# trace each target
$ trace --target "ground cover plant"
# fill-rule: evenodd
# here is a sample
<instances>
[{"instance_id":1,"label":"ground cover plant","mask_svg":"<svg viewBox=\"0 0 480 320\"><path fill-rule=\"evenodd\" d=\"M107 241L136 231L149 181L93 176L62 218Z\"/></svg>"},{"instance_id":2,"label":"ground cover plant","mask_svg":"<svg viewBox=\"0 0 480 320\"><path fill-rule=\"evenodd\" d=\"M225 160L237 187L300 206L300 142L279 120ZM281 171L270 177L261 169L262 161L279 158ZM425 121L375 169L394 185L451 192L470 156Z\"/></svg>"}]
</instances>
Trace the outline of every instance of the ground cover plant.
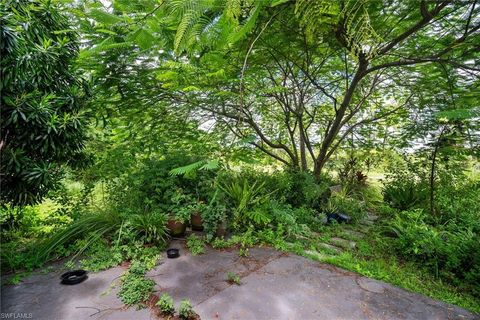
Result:
<instances>
[{"instance_id":1,"label":"ground cover plant","mask_svg":"<svg viewBox=\"0 0 480 320\"><path fill-rule=\"evenodd\" d=\"M123 264L129 267L119 282L119 298L127 305L144 306L156 284L145 276L156 264L174 234L173 226L189 231L200 222L200 232L186 235L185 244L192 256L204 254L208 245L217 250L236 249L240 259L249 259L252 247L265 245L338 266L480 312L480 110L478 105L480 70L478 60L480 6L474 1L283 1L165 1L160 3L136 1L2 1L0 6L1 94L1 167L0 210L1 272L10 275L10 283L20 283L25 274L62 258L66 268L80 267L94 272ZM163 313L174 314L172 299L165 295L157 303ZM183 301L178 316L187 319L196 317L188 301ZM238 284L241 278L229 272L225 281Z\"/></svg>"}]
</instances>

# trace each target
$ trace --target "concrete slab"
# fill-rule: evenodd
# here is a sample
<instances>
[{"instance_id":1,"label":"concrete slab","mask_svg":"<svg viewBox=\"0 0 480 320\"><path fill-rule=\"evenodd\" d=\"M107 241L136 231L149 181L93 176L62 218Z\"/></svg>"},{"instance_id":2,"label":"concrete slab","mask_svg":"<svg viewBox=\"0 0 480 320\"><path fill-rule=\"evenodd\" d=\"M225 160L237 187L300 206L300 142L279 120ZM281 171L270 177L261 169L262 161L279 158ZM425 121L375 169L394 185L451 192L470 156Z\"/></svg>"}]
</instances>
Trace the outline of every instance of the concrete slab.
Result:
<instances>
[{"instance_id":1,"label":"concrete slab","mask_svg":"<svg viewBox=\"0 0 480 320\"><path fill-rule=\"evenodd\" d=\"M382 282L366 278L350 272L294 255L282 253L270 248L252 248L249 257L239 257L236 249L219 251L208 248L205 254L194 257L189 254L182 241L174 241L171 246L180 248L181 257L174 259L166 259L146 275L157 282L155 289L157 294L168 292L174 299L177 307L181 299L189 299L202 319L279 319L329 319L480 319L475 315L460 308L400 289ZM91 275L88 280L81 284L73 286L61 286L58 279L61 272L31 276L19 285L2 287L1 313L31 313L31 319L63 320L88 319L131 319L140 320L154 318L148 309L137 310L124 308L116 296L117 288L111 287L126 269L118 267ZM234 272L241 276L241 286L231 285L225 281L227 272Z\"/></svg>"},{"instance_id":2,"label":"concrete slab","mask_svg":"<svg viewBox=\"0 0 480 320\"><path fill-rule=\"evenodd\" d=\"M230 286L225 280L227 272L232 272L242 277L254 272L283 254L269 248L250 248L250 257L240 257L237 250L232 249L219 251L207 247L205 254L193 257L184 246L182 242L177 241L170 246L180 249L180 257L175 259L167 259L165 255L163 263L147 273L147 277L153 279L157 284L155 288L157 294L159 295L164 292L170 294L178 307L181 299L188 298L194 306L201 303Z\"/></svg>"},{"instance_id":3,"label":"concrete slab","mask_svg":"<svg viewBox=\"0 0 480 320\"><path fill-rule=\"evenodd\" d=\"M27 318L37 320L104 319L118 320L135 318L142 319L150 319L150 310L144 309L139 311L126 308L116 296L118 288L114 286L126 269L118 267L96 273L90 273L88 279L80 284L69 286L60 284L60 275L64 271L60 270L46 274L40 274L29 276L16 286L10 285L2 286L0 303L2 314L17 314L27 314Z\"/></svg>"},{"instance_id":4,"label":"concrete slab","mask_svg":"<svg viewBox=\"0 0 480 320\"><path fill-rule=\"evenodd\" d=\"M327 265L314 262L298 256L289 255L279 257L255 272L242 279L242 286L231 286L209 299L196 306L195 309L204 319L348 319L475 319L474 315L457 307L451 306L392 286L378 281L364 278L352 273Z\"/></svg>"}]
</instances>

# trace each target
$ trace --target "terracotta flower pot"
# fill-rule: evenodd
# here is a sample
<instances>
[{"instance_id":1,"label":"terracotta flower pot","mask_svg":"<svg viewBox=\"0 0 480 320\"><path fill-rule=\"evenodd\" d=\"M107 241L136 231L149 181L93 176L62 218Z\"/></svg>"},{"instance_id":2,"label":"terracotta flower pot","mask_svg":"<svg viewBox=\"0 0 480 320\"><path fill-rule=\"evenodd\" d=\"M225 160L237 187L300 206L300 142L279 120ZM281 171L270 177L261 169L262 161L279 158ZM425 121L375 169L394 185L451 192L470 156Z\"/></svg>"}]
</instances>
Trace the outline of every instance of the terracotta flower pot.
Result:
<instances>
[{"instance_id":1,"label":"terracotta flower pot","mask_svg":"<svg viewBox=\"0 0 480 320\"><path fill-rule=\"evenodd\" d=\"M186 224L181 222L179 222L173 219L169 219L167 223L167 227L169 230L170 235L174 237L179 237L184 236L186 229Z\"/></svg>"},{"instance_id":2,"label":"terracotta flower pot","mask_svg":"<svg viewBox=\"0 0 480 320\"><path fill-rule=\"evenodd\" d=\"M196 212L191 214L191 224L192 230L199 231L203 231L203 222L200 213Z\"/></svg>"}]
</instances>

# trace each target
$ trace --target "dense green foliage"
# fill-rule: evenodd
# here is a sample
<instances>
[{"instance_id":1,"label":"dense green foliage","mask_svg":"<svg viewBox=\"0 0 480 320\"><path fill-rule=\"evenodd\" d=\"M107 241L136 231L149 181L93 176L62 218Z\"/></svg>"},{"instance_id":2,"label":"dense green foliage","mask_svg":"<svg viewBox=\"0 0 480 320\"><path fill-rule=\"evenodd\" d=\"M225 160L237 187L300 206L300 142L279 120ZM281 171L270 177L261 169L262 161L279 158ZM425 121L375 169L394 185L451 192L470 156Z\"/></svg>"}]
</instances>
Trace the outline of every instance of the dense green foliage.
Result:
<instances>
[{"instance_id":1,"label":"dense green foliage","mask_svg":"<svg viewBox=\"0 0 480 320\"><path fill-rule=\"evenodd\" d=\"M58 185L62 164L80 165L87 160L81 152L84 147L86 119L84 114L86 95L86 85L72 67L79 50L79 40L76 33L71 29L68 17L61 13L61 8L48 1L1 1L0 33L1 37L0 49L2 74L0 83L1 97L1 172L2 184L1 203L28 204L39 202L48 191Z\"/></svg>"},{"instance_id":2,"label":"dense green foliage","mask_svg":"<svg viewBox=\"0 0 480 320\"><path fill-rule=\"evenodd\" d=\"M2 154L1 271L30 271L53 259L70 256L69 268L77 263L93 272L125 263L130 265L120 282L119 298L127 305L142 305L151 298L155 283L144 275L153 267L173 234L172 224L185 227L201 217L203 235L187 234L186 245L193 256L208 250L235 247L241 257L249 257L251 246L266 245L339 266L480 312L480 161L479 82L480 6L468 1L352 1L217 0L144 2L116 0L111 2L83 1L63 5L54 1L3 1L1 9L2 91L1 149ZM157 303L163 313L174 315L173 299L164 294ZM178 313L185 319L194 317L190 303L183 301ZM240 276L228 273L227 281L240 284ZM80 78L92 78L87 100L87 90ZM91 159L81 158L82 151L92 155ZM21 281L18 272L11 282ZM347 224L337 221L347 215ZM92 121L84 118L87 108Z\"/></svg>"},{"instance_id":3,"label":"dense green foliage","mask_svg":"<svg viewBox=\"0 0 480 320\"><path fill-rule=\"evenodd\" d=\"M161 295L157 303L155 304L160 307L161 312L165 315L173 315L175 311L175 308L173 303L173 299L166 293L165 293Z\"/></svg>"}]
</instances>

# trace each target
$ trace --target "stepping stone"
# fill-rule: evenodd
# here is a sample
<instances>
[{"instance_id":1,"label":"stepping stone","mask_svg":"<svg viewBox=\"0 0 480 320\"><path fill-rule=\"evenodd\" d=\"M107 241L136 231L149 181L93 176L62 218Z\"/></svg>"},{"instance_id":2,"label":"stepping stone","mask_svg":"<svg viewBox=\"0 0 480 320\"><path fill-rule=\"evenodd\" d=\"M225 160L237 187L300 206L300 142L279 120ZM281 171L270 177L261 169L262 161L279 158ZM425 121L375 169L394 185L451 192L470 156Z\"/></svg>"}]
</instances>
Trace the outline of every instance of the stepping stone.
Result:
<instances>
[{"instance_id":1,"label":"stepping stone","mask_svg":"<svg viewBox=\"0 0 480 320\"><path fill-rule=\"evenodd\" d=\"M367 214L366 219L370 221L374 221L378 220L379 217L377 215L373 214Z\"/></svg>"},{"instance_id":2,"label":"stepping stone","mask_svg":"<svg viewBox=\"0 0 480 320\"><path fill-rule=\"evenodd\" d=\"M326 258L330 257L332 255L330 255L320 252L312 250L309 250L305 251L305 255L306 253L309 257L319 261L323 261Z\"/></svg>"},{"instance_id":3,"label":"stepping stone","mask_svg":"<svg viewBox=\"0 0 480 320\"><path fill-rule=\"evenodd\" d=\"M372 226L374 223L374 221L370 220L364 220L360 221L360 224L368 226Z\"/></svg>"},{"instance_id":4,"label":"stepping stone","mask_svg":"<svg viewBox=\"0 0 480 320\"><path fill-rule=\"evenodd\" d=\"M317 246L321 248L323 248L329 251L331 251L337 253L341 253L342 251L342 249L338 247L331 244L323 243L318 243Z\"/></svg>"},{"instance_id":5,"label":"stepping stone","mask_svg":"<svg viewBox=\"0 0 480 320\"><path fill-rule=\"evenodd\" d=\"M346 229L342 231L344 232L343 233L352 238L362 239L365 235L364 233L354 230Z\"/></svg>"},{"instance_id":6,"label":"stepping stone","mask_svg":"<svg viewBox=\"0 0 480 320\"><path fill-rule=\"evenodd\" d=\"M356 246L356 242L340 238L336 237L335 237L331 239L331 243L335 245L335 246L339 246L343 248L350 249L354 249Z\"/></svg>"}]
</instances>

